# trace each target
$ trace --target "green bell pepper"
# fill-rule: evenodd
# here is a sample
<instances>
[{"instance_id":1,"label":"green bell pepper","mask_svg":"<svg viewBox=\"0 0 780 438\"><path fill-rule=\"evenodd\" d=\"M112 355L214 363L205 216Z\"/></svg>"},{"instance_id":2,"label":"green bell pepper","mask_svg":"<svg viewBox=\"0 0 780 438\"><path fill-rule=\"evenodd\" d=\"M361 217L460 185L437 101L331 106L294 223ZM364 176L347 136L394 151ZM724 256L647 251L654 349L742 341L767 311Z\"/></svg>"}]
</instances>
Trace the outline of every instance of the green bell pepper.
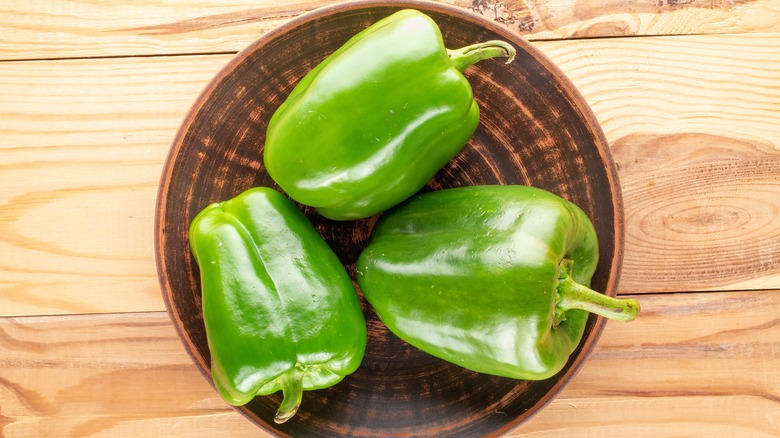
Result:
<instances>
[{"instance_id":1,"label":"green bell pepper","mask_svg":"<svg viewBox=\"0 0 780 438\"><path fill-rule=\"evenodd\" d=\"M504 41L490 41L452 50L445 48L440 30L432 19L417 10L402 10L379 21L357 34L307 74L296 86L269 121L264 149L264 163L270 176L293 199L302 204L315 207L325 217L337 220L357 219L371 216L401 202L419 190L453 157L461 150L476 130L480 112L469 82L461 73L469 66L481 60L501 56L514 59L515 48Z\"/></svg>"},{"instance_id":2,"label":"green bell pepper","mask_svg":"<svg viewBox=\"0 0 780 438\"><path fill-rule=\"evenodd\" d=\"M280 193L270 188L258 187L247 191L230 200L209 205L193 219L189 232L190 246L200 270L203 316L211 358L211 374L216 388L224 400L233 405L243 405L257 395L266 395L282 390L284 396L275 419L280 424L294 415L302 399L302 391L331 387L358 368L366 348L366 324L356 291L343 265L298 207Z\"/></svg>"},{"instance_id":3,"label":"green bell pepper","mask_svg":"<svg viewBox=\"0 0 780 438\"><path fill-rule=\"evenodd\" d=\"M538 380L551 377L562 369L581 339L589 312L624 321L634 319L640 310L636 300L611 298L588 288L599 258L597 236L591 221L577 206L547 191L523 186L473 186L419 194L382 215L373 229L369 243L357 260L358 282L364 295L390 330L403 340L432 355L477 372L526 380Z\"/></svg>"}]
</instances>

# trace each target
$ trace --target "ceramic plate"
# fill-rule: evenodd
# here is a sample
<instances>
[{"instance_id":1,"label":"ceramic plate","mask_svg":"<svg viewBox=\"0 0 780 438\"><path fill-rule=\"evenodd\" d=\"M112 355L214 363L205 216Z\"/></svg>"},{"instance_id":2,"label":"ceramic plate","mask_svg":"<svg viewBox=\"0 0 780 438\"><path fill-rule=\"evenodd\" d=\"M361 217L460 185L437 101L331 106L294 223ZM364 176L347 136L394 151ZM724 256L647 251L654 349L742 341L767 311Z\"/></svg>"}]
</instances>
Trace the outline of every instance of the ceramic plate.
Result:
<instances>
[{"instance_id":1,"label":"ceramic plate","mask_svg":"<svg viewBox=\"0 0 780 438\"><path fill-rule=\"evenodd\" d=\"M601 259L592 287L614 297L622 254L622 213L616 173L603 133L585 101L561 71L535 48L507 28L459 7L413 1L344 3L310 12L262 36L225 66L205 88L182 123L165 164L158 195L155 237L157 264L161 288L171 318L193 360L208 381L210 361L202 317L198 271L188 247L187 230L192 218L209 203L228 199L255 185L275 186L263 167L262 152L268 119L302 76L360 30L402 8L415 8L431 16L441 28L447 47L456 48L491 39L502 39L516 46L517 58L508 66L500 59L482 61L465 71L482 111L479 129L463 151L435 176L424 190L479 184L525 184L547 189L578 204L592 218L600 239ZM269 433L286 436L493 436L515 429L554 398L576 372L594 346L605 322L591 315L583 340L563 371L549 380L529 382L478 374L436 359L406 344L388 331L363 299L369 334L366 354L360 369L332 388L304 393L302 405L294 418L279 426L272 422L282 394L260 397L237 409ZM346 222L327 221L311 209L302 207L314 225L331 245L354 278L354 262L365 245L375 218Z\"/></svg>"}]
</instances>

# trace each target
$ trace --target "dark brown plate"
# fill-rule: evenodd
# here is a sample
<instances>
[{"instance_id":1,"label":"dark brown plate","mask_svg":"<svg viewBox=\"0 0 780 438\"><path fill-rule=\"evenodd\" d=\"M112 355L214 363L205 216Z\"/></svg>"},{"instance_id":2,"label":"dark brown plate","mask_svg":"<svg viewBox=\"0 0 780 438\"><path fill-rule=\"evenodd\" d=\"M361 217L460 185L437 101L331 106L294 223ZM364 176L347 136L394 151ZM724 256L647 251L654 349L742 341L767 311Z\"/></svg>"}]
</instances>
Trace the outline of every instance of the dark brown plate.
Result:
<instances>
[{"instance_id":1,"label":"dark brown plate","mask_svg":"<svg viewBox=\"0 0 780 438\"><path fill-rule=\"evenodd\" d=\"M158 196L155 238L159 279L169 314L195 364L209 381L210 358L202 319L198 271L188 247L187 230L193 216L209 203L232 197L255 185L275 185L264 170L262 155L266 126L271 115L301 77L353 35L374 22L402 8L415 8L429 14L440 26L448 47L455 48L490 39L502 39L515 45L518 59L506 66L501 59L482 61L466 71L482 110L481 125L465 149L429 183L425 190L476 184L528 184L550 190L580 205L594 222L600 238L601 259L592 287L614 297L622 255L622 211L615 169L603 133L582 96L552 62L513 32L466 10L441 4L406 1L339 4L306 14L269 33L237 55L203 91L184 120L166 161ZM369 335L367 351L360 369L330 389L306 392L298 414L282 426L271 421L280 401L279 394L257 398L239 410L265 430L283 436L492 436L511 431L549 402L573 376L597 341L605 321L591 316L582 342L563 371L547 381L529 382L481 375L438 360L407 345L388 332L364 300ZM369 234L373 220L337 222L324 219L306 207L305 212L354 276L354 263Z\"/></svg>"}]
</instances>

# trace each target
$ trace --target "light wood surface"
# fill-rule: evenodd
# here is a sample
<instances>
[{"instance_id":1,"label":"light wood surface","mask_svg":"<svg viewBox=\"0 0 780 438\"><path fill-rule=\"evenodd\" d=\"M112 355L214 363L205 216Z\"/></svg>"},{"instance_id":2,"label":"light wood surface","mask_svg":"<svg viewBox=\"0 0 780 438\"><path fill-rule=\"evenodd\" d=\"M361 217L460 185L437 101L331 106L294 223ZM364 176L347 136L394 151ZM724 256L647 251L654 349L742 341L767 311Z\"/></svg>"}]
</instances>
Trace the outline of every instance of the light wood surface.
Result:
<instances>
[{"instance_id":1,"label":"light wood surface","mask_svg":"<svg viewBox=\"0 0 780 438\"><path fill-rule=\"evenodd\" d=\"M0 435L5 436L262 436L266 435L222 402L192 364L168 320L156 279L152 237L156 190L166 154L182 118L205 84L242 48L279 24L331 1L183 1L179 2L19 1L0 2ZM511 436L780 436L780 115L780 3L774 0L625 2L621 1L514 0L501 3L482 1L474 8L528 37L571 78L599 118L618 166L626 214L626 252L619 291L641 299L643 315L631 324L610 323L586 365L557 399ZM445 1L469 9L472 2Z\"/></svg>"},{"instance_id":2,"label":"light wood surface","mask_svg":"<svg viewBox=\"0 0 780 438\"><path fill-rule=\"evenodd\" d=\"M512 436L610 436L632 434L639 436L776 436L779 424L777 395L780 389L777 345L780 341L780 325L776 324L780 297L775 289L751 292L685 293L671 300L668 294L633 295L643 303L643 316L630 324L608 324L597 349L563 393ZM224 404L192 364L164 313L163 312L4 318L0 322L0 343L3 347L2 397L4 436L145 436L166 431L166 436L208 436L220 431L232 436L266 436Z\"/></svg>"}]
</instances>

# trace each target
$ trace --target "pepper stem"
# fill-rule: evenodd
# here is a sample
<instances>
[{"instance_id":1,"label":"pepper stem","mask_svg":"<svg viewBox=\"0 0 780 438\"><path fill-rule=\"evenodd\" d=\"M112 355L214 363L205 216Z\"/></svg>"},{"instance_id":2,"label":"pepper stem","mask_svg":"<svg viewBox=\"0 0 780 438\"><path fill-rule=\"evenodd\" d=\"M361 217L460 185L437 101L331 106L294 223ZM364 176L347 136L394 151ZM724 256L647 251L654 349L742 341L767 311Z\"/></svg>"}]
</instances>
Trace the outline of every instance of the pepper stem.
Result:
<instances>
[{"instance_id":1,"label":"pepper stem","mask_svg":"<svg viewBox=\"0 0 780 438\"><path fill-rule=\"evenodd\" d=\"M636 299L619 299L607 296L578 283L571 278L571 268L573 264L572 260L565 259L561 263L557 290L558 296L555 313L555 326L565 319L565 312L571 309L580 309L611 319L626 322L633 320L637 317L640 311L640 305Z\"/></svg>"},{"instance_id":2,"label":"pepper stem","mask_svg":"<svg viewBox=\"0 0 780 438\"><path fill-rule=\"evenodd\" d=\"M283 399L274 418L275 423L280 424L285 422L294 416L298 409L302 400L303 384L303 372L296 370L280 377L283 394Z\"/></svg>"},{"instance_id":3,"label":"pepper stem","mask_svg":"<svg viewBox=\"0 0 780 438\"><path fill-rule=\"evenodd\" d=\"M485 42L471 45L458 49L448 50L452 66L459 71L462 72L468 67L482 60L498 57L508 57L506 64L510 63L515 59L516 51L513 46L506 42L498 40L492 40Z\"/></svg>"}]
</instances>

